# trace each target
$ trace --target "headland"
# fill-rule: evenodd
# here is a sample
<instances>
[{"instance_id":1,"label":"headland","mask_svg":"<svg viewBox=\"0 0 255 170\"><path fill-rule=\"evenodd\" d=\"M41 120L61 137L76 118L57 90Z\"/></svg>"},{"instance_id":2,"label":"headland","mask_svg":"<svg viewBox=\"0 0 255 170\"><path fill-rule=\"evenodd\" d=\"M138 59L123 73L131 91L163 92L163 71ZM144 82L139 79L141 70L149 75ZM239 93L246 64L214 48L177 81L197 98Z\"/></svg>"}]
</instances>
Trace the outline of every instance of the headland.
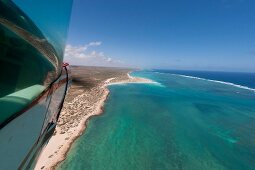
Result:
<instances>
[{"instance_id":1,"label":"headland","mask_svg":"<svg viewBox=\"0 0 255 170\"><path fill-rule=\"evenodd\" d=\"M73 82L71 87L66 98L60 117L58 121L56 129L52 137L44 148L39 158L35 169L42 169L46 170L55 169L56 166L65 159L68 152L71 146L78 137L83 133L86 128L86 122L93 116L101 114L103 111L103 107L104 103L107 98L109 91L106 87L109 85L131 83L153 83L153 81L148 79L135 77L130 76L130 72L134 71L134 69L118 68L96 67L91 67L75 66L71 67L72 77Z\"/></svg>"}]
</instances>

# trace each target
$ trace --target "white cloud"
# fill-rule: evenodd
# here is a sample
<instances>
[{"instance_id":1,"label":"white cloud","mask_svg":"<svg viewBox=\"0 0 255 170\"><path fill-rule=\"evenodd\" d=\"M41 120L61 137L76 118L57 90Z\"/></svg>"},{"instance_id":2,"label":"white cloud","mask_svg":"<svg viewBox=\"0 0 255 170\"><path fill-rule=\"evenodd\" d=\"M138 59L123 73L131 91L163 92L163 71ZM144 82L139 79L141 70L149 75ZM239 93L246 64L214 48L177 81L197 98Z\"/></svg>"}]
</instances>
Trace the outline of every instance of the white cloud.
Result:
<instances>
[{"instance_id":1,"label":"white cloud","mask_svg":"<svg viewBox=\"0 0 255 170\"><path fill-rule=\"evenodd\" d=\"M112 61L112 58L107 58L107 61L110 62Z\"/></svg>"},{"instance_id":2,"label":"white cloud","mask_svg":"<svg viewBox=\"0 0 255 170\"><path fill-rule=\"evenodd\" d=\"M87 45L92 46L99 46L103 43L99 41L95 41L97 42L91 42Z\"/></svg>"},{"instance_id":3,"label":"white cloud","mask_svg":"<svg viewBox=\"0 0 255 170\"><path fill-rule=\"evenodd\" d=\"M103 52L98 52L95 50L91 50L91 48L94 48L99 46L103 43L100 41L94 41L96 42L91 42L87 44L79 46L74 46L69 44L66 46L65 53L65 61L66 61L73 65L84 65L103 66L123 66L123 63L119 60L115 60L111 57L106 56Z\"/></svg>"}]
</instances>

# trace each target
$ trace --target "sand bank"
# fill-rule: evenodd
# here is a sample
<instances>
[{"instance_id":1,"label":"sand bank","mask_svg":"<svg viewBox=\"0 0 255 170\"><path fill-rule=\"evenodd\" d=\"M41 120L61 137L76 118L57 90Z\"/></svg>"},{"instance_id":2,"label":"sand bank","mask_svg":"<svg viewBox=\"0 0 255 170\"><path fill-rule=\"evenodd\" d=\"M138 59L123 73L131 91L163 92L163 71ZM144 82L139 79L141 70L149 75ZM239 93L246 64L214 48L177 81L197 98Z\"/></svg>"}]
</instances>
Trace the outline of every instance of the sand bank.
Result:
<instances>
[{"instance_id":1,"label":"sand bank","mask_svg":"<svg viewBox=\"0 0 255 170\"><path fill-rule=\"evenodd\" d=\"M98 115L102 113L102 109L105 101L109 93L107 86L110 85L126 83L154 83L153 81L148 79L142 78L133 77L128 74L123 76L115 77L110 78L93 88L88 91L86 91L76 97L71 101L65 103L60 116L54 135L49 141L49 142L43 150L40 156L36 165L35 169L39 170L42 169L46 170L55 169L56 166L66 158L66 155L70 148L72 144L84 131L86 127L86 123L92 115L93 116Z\"/></svg>"}]
</instances>

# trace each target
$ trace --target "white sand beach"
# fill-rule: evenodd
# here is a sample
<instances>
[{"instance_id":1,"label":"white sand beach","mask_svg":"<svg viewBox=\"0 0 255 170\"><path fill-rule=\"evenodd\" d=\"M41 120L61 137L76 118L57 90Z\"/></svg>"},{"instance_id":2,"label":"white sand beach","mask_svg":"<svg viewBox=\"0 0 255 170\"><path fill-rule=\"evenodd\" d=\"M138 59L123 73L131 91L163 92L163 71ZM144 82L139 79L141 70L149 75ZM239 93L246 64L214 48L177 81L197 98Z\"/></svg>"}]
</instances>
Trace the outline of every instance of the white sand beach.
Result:
<instances>
[{"instance_id":1,"label":"white sand beach","mask_svg":"<svg viewBox=\"0 0 255 170\"><path fill-rule=\"evenodd\" d=\"M43 169L46 170L55 169L56 166L65 159L68 152L71 146L78 137L83 133L86 128L86 122L93 116L101 114L103 111L102 109L105 101L109 93L107 86L110 85L126 83L154 83L153 81L148 79L135 77L130 76L128 72L125 76L121 76L109 78L105 81L99 84L95 87L89 90L84 92L76 97L70 102L66 102L63 108L54 134L45 147L42 152L40 156L36 165L35 169L39 170Z\"/></svg>"}]
</instances>

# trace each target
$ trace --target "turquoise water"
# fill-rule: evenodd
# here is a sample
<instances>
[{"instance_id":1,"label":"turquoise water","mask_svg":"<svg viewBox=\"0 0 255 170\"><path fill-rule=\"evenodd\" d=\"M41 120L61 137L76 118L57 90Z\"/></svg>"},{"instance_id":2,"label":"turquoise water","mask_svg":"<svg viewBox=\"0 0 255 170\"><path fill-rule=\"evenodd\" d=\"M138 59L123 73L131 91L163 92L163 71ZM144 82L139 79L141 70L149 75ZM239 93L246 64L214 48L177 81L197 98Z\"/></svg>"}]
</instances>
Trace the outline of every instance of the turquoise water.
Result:
<instances>
[{"instance_id":1,"label":"turquoise water","mask_svg":"<svg viewBox=\"0 0 255 170\"><path fill-rule=\"evenodd\" d=\"M247 90L228 85L208 81L189 78L176 75L166 74L162 74L151 72L137 72L133 75L150 78L161 84L138 84L118 85L110 86L110 95L105 105L105 110L102 115L92 118L89 122L85 133L76 141L68 155L67 159L59 166L59 169L93 169L97 170L114 169L174 169L202 170L209 169L254 169L255 163L255 92L251 90Z\"/></svg>"}]
</instances>

